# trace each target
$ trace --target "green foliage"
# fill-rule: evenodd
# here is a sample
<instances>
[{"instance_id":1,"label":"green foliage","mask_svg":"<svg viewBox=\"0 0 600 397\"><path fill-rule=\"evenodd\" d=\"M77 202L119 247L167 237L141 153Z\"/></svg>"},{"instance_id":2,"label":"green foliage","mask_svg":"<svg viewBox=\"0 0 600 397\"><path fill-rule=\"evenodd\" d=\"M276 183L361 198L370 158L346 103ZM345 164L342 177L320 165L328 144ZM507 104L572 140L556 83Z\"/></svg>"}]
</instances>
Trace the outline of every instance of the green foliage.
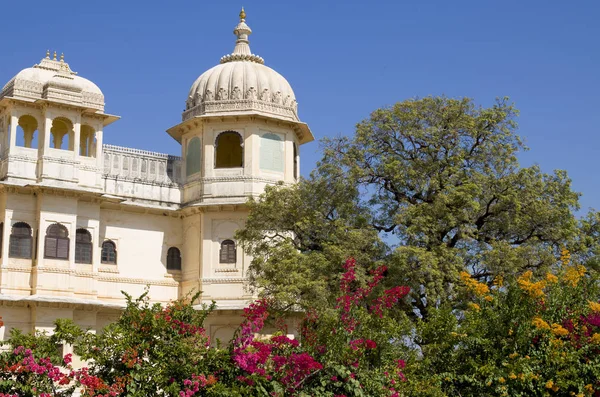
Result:
<instances>
[{"instance_id":1,"label":"green foliage","mask_svg":"<svg viewBox=\"0 0 600 397\"><path fill-rule=\"evenodd\" d=\"M404 101L372 113L370 118L357 124L355 136L324 140L325 155L310 178L293 187L270 188L259 200L251 203L248 224L237 234L244 247L255 257L252 263L252 282L266 294L283 301L308 307L331 299L331 280L336 278L336 270L344 255L355 256L368 270L383 260L389 267L389 285L408 285L412 287L412 307L408 313L426 317L432 307L454 301L453 286L459 278L459 273L467 269L478 278L489 282L496 274L516 274L525 269L545 269L551 266L561 246L576 241L587 246L589 251L598 250L591 242L581 237L573 211L578 208L578 194L571 190L571 181L563 170L547 175L537 166L520 168L516 155L525 148L516 133L517 110L504 98L488 108L477 107L472 100L441 97L430 97ZM383 244L378 233L393 233ZM589 226L591 234L600 228Z\"/></svg>"},{"instance_id":2,"label":"green foliage","mask_svg":"<svg viewBox=\"0 0 600 397\"><path fill-rule=\"evenodd\" d=\"M259 201L250 199L248 203L250 214L245 227L236 233L236 238L253 258L249 274L251 284L261 288L261 294L271 296L283 309L299 304L305 307L331 307L338 287L341 264L349 257L353 257L365 268L373 268L385 255L386 249L375 230L369 227L371 219L367 210L361 206L357 187L347 183L341 175L336 175L325 166L309 180L302 180L294 186L268 186Z\"/></svg>"},{"instance_id":3,"label":"green foliage","mask_svg":"<svg viewBox=\"0 0 600 397\"><path fill-rule=\"evenodd\" d=\"M408 395L423 396L457 395L484 396L591 396L600 391L600 305L600 281L595 273L585 276L585 267L566 265L555 273L548 273L545 277L535 280L531 272L505 279L503 285L494 287L487 293L467 287L463 294L466 310L452 313L448 307L432 310L428 321L417 322L417 337L429 342L421 348L422 357L409 364L408 380L405 391Z\"/></svg>"}]
</instances>

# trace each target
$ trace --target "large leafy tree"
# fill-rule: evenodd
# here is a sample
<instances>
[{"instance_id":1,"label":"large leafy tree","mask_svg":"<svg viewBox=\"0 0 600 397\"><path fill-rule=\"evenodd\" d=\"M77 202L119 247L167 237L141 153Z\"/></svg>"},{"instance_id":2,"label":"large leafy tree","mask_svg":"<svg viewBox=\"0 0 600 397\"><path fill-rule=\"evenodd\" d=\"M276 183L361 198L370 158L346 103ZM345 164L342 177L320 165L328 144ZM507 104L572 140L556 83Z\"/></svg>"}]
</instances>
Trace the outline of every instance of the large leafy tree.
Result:
<instances>
[{"instance_id":1,"label":"large leafy tree","mask_svg":"<svg viewBox=\"0 0 600 397\"><path fill-rule=\"evenodd\" d=\"M537 166L521 168L516 154L525 148L516 132L517 110L505 99L498 100L489 108L478 107L469 99L454 99L443 97L430 97L405 101L373 112L370 117L358 124L354 136L324 140L324 158L310 178L293 187L268 189L261 201L252 202L250 216L245 228L237 235L254 258L251 269L253 283L266 294L286 292L287 301L309 306L327 294L326 285L343 255L363 255L366 269L374 265L374 261L385 260L390 268L390 282L412 286L412 307L419 316L427 316L429 308L451 299L460 271L468 270L480 281L489 282L496 274L513 274L527 269L540 270L552 265L559 247L573 239L577 232L577 222L572 212L578 208L578 194L572 191L569 177L561 170L547 175ZM388 250L381 246L380 233L390 233L392 238L385 239Z\"/></svg>"}]
</instances>

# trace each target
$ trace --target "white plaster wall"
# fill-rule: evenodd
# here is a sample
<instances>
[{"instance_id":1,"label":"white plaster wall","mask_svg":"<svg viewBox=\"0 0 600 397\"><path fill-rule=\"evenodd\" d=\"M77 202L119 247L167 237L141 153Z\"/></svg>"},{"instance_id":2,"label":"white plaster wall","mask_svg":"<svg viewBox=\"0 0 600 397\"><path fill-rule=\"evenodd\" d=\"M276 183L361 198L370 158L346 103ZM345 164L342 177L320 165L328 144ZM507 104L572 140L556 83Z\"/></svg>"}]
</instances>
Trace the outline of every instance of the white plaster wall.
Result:
<instances>
[{"instance_id":1,"label":"white plaster wall","mask_svg":"<svg viewBox=\"0 0 600 397\"><path fill-rule=\"evenodd\" d=\"M150 284L152 299L158 301L167 301L178 297L178 284L168 273L166 269L166 256L168 248L173 246L182 247L182 221L177 217L144 213L133 213L120 210L102 209L100 215L100 226L99 241L110 240L116 244L117 250L117 265L99 264L99 270L102 274L98 281L98 295L100 299L122 300L121 289L133 295L138 295L142 293L146 284Z\"/></svg>"},{"instance_id":2,"label":"white plaster wall","mask_svg":"<svg viewBox=\"0 0 600 397\"><path fill-rule=\"evenodd\" d=\"M235 307L239 308L245 306L252 296L246 289L246 272L251 258L236 244L237 253L235 264L225 264L219 263L219 252L221 242L226 239L234 239L235 231L244 225L247 214L242 211L222 211L220 212L207 212L202 214L204 229L202 244L202 298L204 302L216 301L219 307Z\"/></svg>"}]
</instances>

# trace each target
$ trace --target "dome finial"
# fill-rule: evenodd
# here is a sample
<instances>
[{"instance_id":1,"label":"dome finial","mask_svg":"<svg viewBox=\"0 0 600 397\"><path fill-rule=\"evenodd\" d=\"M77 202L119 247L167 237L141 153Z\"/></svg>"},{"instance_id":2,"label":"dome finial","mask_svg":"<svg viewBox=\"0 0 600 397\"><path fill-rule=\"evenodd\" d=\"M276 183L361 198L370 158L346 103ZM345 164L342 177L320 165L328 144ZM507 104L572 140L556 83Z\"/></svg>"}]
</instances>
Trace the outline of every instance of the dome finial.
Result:
<instances>
[{"instance_id":1,"label":"dome finial","mask_svg":"<svg viewBox=\"0 0 600 397\"><path fill-rule=\"evenodd\" d=\"M240 22L244 22L246 17L246 14L244 10L244 8L242 5L241 11L239 15L240 18Z\"/></svg>"},{"instance_id":2,"label":"dome finial","mask_svg":"<svg viewBox=\"0 0 600 397\"><path fill-rule=\"evenodd\" d=\"M56 61L57 59L57 55L56 51L54 51L53 56L53 60Z\"/></svg>"},{"instance_id":3,"label":"dome finial","mask_svg":"<svg viewBox=\"0 0 600 397\"><path fill-rule=\"evenodd\" d=\"M50 59L50 51L49 48L46 52L46 59Z\"/></svg>"},{"instance_id":4,"label":"dome finial","mask_svg":"<svg viewBox=\"0 0 600 397\"><path fill-rule=\"evenodd\" d=\"M60 60L60 61L64 63L64 53L61 53Z\"/></svg>"}]
</instances>

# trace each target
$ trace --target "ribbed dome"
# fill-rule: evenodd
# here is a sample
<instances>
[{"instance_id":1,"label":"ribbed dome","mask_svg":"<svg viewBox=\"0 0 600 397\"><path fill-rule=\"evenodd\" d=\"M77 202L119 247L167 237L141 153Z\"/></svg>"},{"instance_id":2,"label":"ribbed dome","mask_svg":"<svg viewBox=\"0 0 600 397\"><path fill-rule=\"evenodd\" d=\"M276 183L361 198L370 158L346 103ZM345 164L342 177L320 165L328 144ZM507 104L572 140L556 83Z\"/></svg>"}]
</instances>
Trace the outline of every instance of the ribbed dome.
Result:
<instances>
[{"instance_id":1,"label":"ribbed dome","mask_svg":"<svg viewBox=\"0 0 600 397\"><path fill-rule=\"evenodd\" d=\"M56 53L54 59L50 59L49 54L38 64L21 71L5 85L0 94L0 98L7 96L26 99L46 99L52 101L63 102L104 111L104 96L100 89L91 81L78 76L70 68L62 56L60 61L56 61Z\"/></svg>"},{"instance_id":2,"label":"ribbed dome","mask_svg":"<svg viewBox=\"0 0 600 397\"><path fill-rule=\"evenodd\" d=\"M290 121L299 121L297 114L297 102L293 91L287 80L281 75L272 69L264 65L264 60L260 57L251 53L248 42L248 36L252 31L245 22L245 12L240 13L240 22L233 31L238 38L233 53L221 58L221 63L205 72L195 81L190 90L186 104L186 110L183 114L183 121L193 117L208 114L229 114L264 113L270 116Z\"/></svg>"}]
</instances>

